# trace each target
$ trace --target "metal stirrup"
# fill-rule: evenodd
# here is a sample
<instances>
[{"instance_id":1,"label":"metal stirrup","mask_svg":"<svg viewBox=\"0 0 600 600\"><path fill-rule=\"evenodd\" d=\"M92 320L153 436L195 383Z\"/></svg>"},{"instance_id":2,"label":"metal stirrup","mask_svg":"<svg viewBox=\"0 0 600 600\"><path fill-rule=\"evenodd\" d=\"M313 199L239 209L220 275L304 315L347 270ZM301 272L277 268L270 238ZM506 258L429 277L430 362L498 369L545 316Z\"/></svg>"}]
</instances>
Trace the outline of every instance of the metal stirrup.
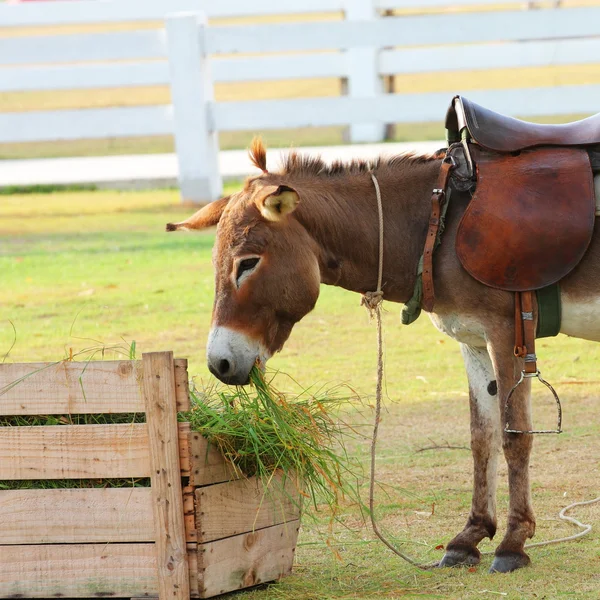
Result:
<instances>
[{"instance_id":1,"label":"metal stirrup","mask_svg":"<svg viewBox=\"0 0 600 600\"><path fill-rule=\"evenodd\" d=\"M527 373L523 370L518 381L511 389L507 397L505 405L505 423L504 433L526 434L558 434L562 433L562 409L560 400L557 393L550 383L543 379L539 370L534 373ZM519 430L510 428L508 416L510 398L518 387L522 384L524 380L530 378L536 378L549 389L552 393L556 402L557 408L557 425L556 429L550 430Z\"/></svg>"}]
</instances>

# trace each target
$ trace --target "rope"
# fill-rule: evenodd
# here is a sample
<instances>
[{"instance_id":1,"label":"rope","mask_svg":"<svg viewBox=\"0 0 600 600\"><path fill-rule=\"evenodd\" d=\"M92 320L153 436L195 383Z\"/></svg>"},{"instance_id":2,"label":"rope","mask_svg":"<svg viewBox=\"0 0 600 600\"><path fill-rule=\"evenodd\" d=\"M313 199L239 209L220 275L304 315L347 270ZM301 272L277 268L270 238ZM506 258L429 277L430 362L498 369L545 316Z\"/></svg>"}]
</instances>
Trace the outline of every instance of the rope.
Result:
<instances>
[{"instance_id":1,"label":"rope","mask_svg":"<svg viewBox=\"0 0 600 600\"><path fill-rule=\"evenodd\" d=\"M366 307L371 317L375 316L377 325L377 347L378 355L375 417L371 444L370 463L369 509L372 528L376 536L393 552L404 560L421 569L427 569L437 566L437 562L430 565L422 565L412 558L396 549L383 535L380 531L375 516L374 496L376 473L376 447L380 420L383 373L383 342L381 312L381 305L383 298L382 284L383 268L383 212L380 188L375 175L370 173L376 192L379 221L379 256L377 288L375 292L365 292L360 304Z\"/></svg>"},{"instance_id":2,"label":"rope","mask_svg":"<svg viewBox=\"0 0 600 600\"><path fill-rule=\"evenodd\" d=\"M376 448L380 421L383 374L383 342L381 312L381 304L383 300L382 282L383 270L383 243L384 239L383 230L383 213L381 195L379 183L372 171L370 175L375 188L377 200L379 223L379 254L377 288L375 292L365 292L361 300L361 305L366 307L371 318L375 317L377 326L377 354L378 354L375 416L371 443L370 458L369 508L371 524L373 531L379 540L393 552L408 563L420 569L429 570L438 566L439 560L425 565L396 549L380 532L375 515L374 495L376 476ZM592 529L591 525L582 523L576 519L565 514L576 506L588 505L600 502L600 497L591 500L576 502L562 509L559 514L559 518L584 529L575 535L525 545L525 548L531 548L545 546L579 539L589 533ZM481 554L493 554L495 551L488 551Z\"/></svg>"},{"instance_id":3,"label":"rope","mask_svg":"<svg viewBox=\"0 0 600 600\"><path fill-rule=\"evenodd\" d=\"M563 508L558 515L561 520L570 522L584 530L567 537L557 538L545 541L535 543L527 544L523 547L526 549L551 545L575 540L587 535L592 529L592 525L582 523L573 517L566 516L566 513L574 507L594 504L600 502L600 497L591 500L575 502ZM488 555L494 554L494 551L488 551L480 553Z\"/></svg>"}]
</instances>

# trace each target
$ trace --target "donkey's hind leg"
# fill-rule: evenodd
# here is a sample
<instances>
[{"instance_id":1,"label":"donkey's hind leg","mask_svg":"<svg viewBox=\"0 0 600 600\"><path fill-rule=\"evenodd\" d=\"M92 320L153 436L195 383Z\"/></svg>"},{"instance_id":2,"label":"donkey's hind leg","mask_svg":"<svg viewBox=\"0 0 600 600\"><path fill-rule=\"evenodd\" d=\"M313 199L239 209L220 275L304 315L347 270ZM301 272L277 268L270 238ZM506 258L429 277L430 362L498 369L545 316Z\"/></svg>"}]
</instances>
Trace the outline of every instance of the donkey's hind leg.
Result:
<instances>
[{"instance_id":1,"label":"donkey's hind leg","mask_svg":"<svg viewBox=\"0 0 600 600\"><path fill-rule=\"evenodd\" d=\"M501 437L499 403L498 405L496 376L487 349L483 347L474 347L461 344L461 349L466 368L469 384L471 423L471 445L474 462L474 483L471 509L466 526L448 545L440 566L452 566L461 564L472 565L480 563L480 555L477 545L485 537L493 538L496 530L496 498L497 466Z\"/></svg>"},{"instance_id":2,"label":"donkey's hind leg","mask_svg":"<svg viewBox=\"0 0 600 600\"><path fill-rule=\"evenodd\" d=\"M533 441L532 435L526 434L503 433L503 449L508 467L509 498L509 508L507 528L504 538L496 550L490 572L510 572L530 564L530 559L523 549L527 539L533 537L535 530L535 518L532 506L529 476L529 462ZM498 378L498 389L503 416L502 430L506 419L512 429L531 430L532 424L530 399L531 379L525 379L511 396L508 408L505 413L506 400L523 367L523 361L511 355L511 348L506 345L502 348L490 347L490 352Z\"/></svg>"}]
</instances>

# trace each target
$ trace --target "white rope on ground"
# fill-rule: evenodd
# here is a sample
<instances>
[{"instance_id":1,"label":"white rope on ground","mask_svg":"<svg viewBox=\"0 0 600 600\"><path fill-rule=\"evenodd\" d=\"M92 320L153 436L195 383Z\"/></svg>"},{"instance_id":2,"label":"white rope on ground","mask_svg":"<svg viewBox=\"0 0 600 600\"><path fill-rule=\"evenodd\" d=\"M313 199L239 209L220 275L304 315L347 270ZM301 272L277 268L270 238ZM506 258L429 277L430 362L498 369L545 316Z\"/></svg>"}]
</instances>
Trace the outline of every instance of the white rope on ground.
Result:
<instances>
[{"instance_id":1,"label":"white rope on ground","mask_svg":"<svg viewBox=\"0 0 600 600\"><path fill-rule=\"evenodd\" d=\"M383 535L380 531L375 517L374 494L376 475L376 447L380 420L383 373L383 340L381 314L381 305L383 298L382 284L383 268L383 252L384 232L383 213L381 195L379 184L373 172L369 172L376 192L379 222L379 254L377 287L375 292L365 292L360 304L365 306L369 312L371 319L375 315L377 327L377 347L378 355L375 416L371 443L370 462L369 507L372 528L375 534L388 548L405 561L421 569L427 570L438 566L438 561L427 564L422 564L395 548ZM591 500L572 503L560 511L559 518L572 523L584 530L573 535L525 545L525 549L551 545L576 540L588 534L593 529L591 524L583 524L575 518L565 515L570 510L578 506L589 505L600 502L600 497ZM480 553L486 555L494 554L494 550Z\"/></svg>"}]
</instances>

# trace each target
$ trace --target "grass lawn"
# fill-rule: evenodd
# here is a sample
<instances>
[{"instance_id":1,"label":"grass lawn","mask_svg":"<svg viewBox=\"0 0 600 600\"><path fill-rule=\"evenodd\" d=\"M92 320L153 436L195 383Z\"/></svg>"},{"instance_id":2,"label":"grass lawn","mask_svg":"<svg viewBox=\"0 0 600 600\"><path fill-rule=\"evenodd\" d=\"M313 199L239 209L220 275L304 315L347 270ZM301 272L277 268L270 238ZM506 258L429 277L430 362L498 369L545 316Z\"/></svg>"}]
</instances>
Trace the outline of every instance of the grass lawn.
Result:
<instances>
[{"instance_id":1,"label":"grass lawn","mask_svg":"<svg viewBox=\"0 0 600 600\"><path fill-rule=\"evenodd\" d=\"M198 380L210 381L204 362L204 346L209 326L213 289L210 255L215 232L164 234L164 223L188 216L193 208L180 206L176 190L147 192L78 192L3 196L0 205L0 268L3 284L0 289L0 353L8 361L56 360L89 346L127 344L135 339L138 352L168 350L190 359L190 371ZM434 444L469 446L467 387L457 345L437 332L424 316L412 327L400 326L399 305L387 304L385 318L387 387L378 463L378 512L383 528L403 550L425 561L441 558L441 546L462 528L468 514L471 489L471 461L468 449L419 450ZM577 509L576 517L596 526L584 541L532 550L533 567L508 576L486 574L491 558L486 555L480 568L422 572L410 567L373 539L356 506L346 506L339 522L330 527L326 513L319 522L303 524L294 574L277 585L257 589L231 598L304 600L388 598L540 598L598 599L600 591L600 505ZM531 467L534 503L538 517L538 540L573 534L573 528L557 520L557 511L570 502L599 495L600 407L598 400L600 345L562 337L539 342L540 365L547 379L556 384L564 405L566 434L537 438ZM302 385L346 382L363 395L365 408L353 418L368 431L375 378L375 331L356 295L324 286L316 309L297 326L283 352L272 359L270 366L294 376ZM536 398L536 424L551 423L555 415L549 397ZM499 534L505 525L507 501L506 468L502 467L499 494ZM353 443L353 451L367 465L369 442ZM292 385L280 375L280 387ZM494 549L489 541L482 549Z\"/></svg>"}]
</instances>

